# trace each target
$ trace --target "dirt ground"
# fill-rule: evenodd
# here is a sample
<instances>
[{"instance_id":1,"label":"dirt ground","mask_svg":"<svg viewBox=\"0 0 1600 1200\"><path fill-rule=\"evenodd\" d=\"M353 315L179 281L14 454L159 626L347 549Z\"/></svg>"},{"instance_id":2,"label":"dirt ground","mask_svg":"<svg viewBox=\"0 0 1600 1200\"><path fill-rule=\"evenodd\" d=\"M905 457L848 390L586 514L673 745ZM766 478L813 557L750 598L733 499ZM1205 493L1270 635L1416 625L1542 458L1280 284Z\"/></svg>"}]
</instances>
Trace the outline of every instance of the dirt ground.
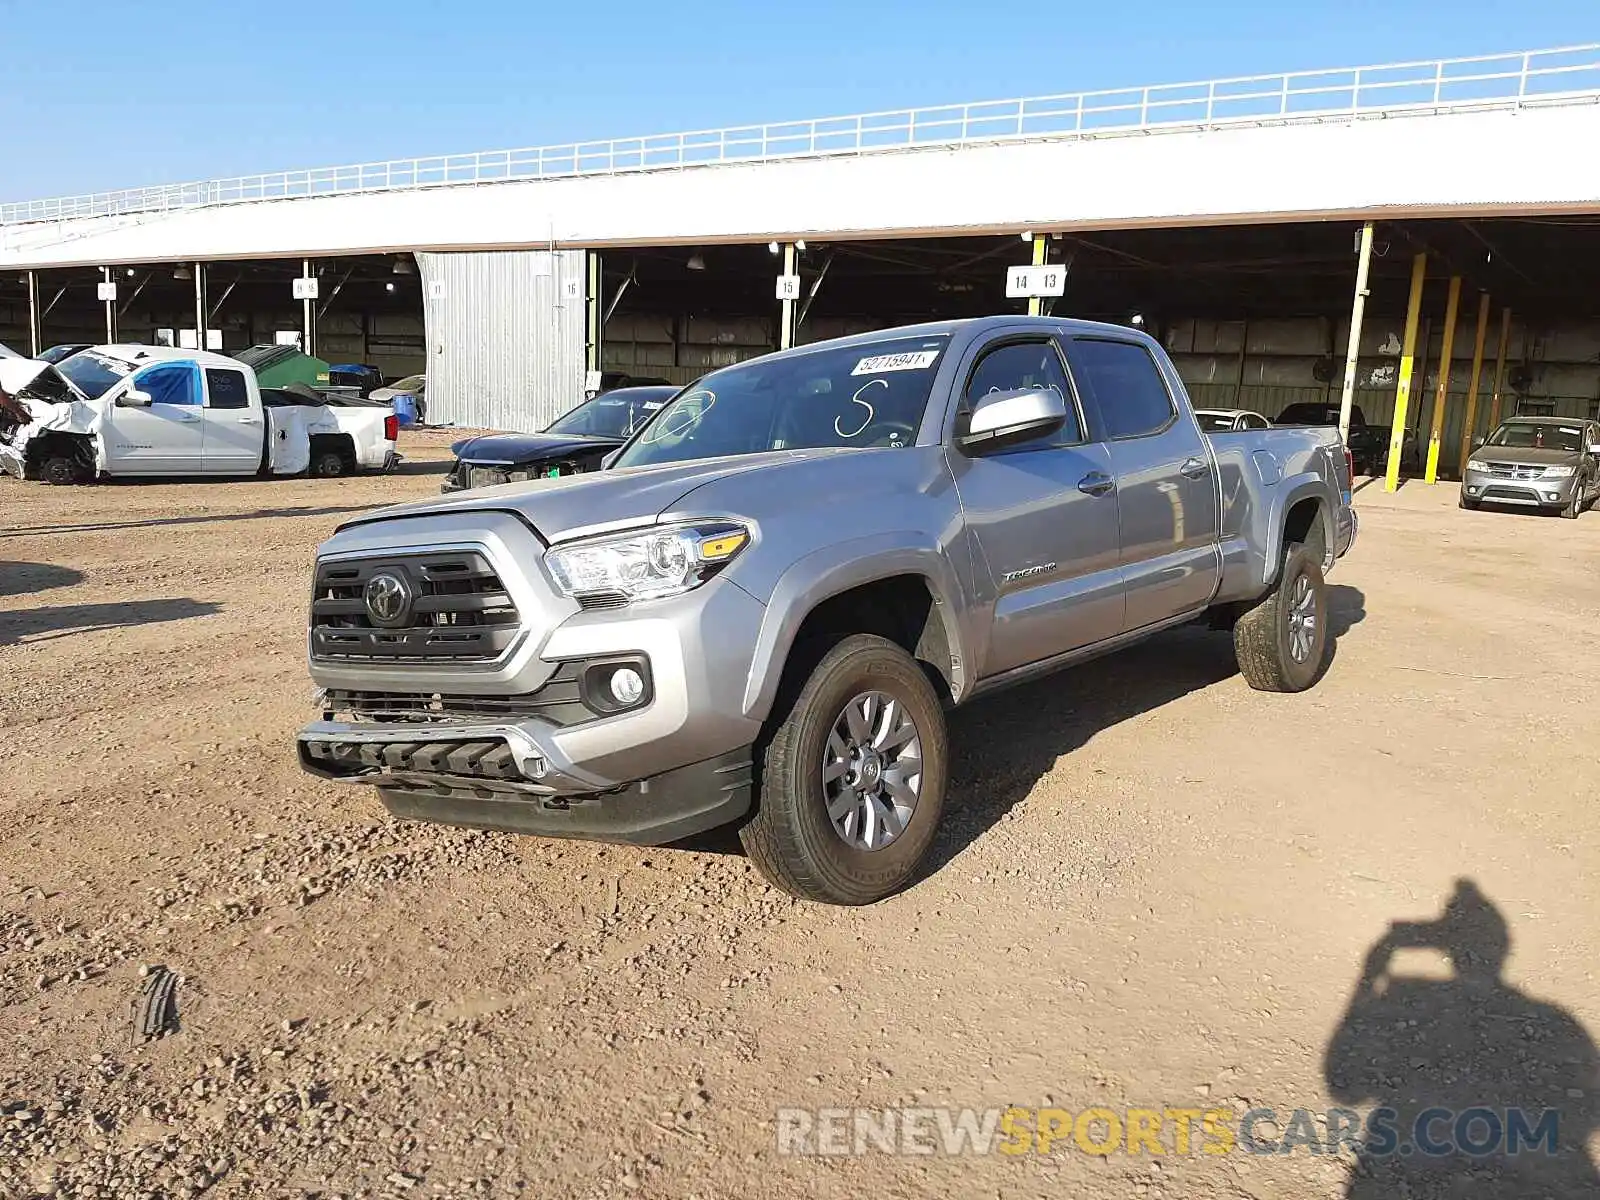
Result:
<instances>
[{"instance_id":1,"label":"dirt ground","mask_svg":"<svg viewBox=\"0 0 1600 1200\"><path fill-rule=\"evenodd\" d=\"M1273 1197L1575 1195L1583 1144L1596 1154L1600 864L1594 664L1600 657L1600 511L1576 521L1455 509L1453 486L1360 490L1361 540L1332 576L1337 654L1322 685L1299 697L1253 693L1236 674L1227 637L1193 628L958 712L948 823L924 880L865 911L802 905L774 892L736 852L611 848L393 823L369 791L317 782L296 768L291 735L313 712L303 633L313 547L349 514L437 490L447 436L410 436L402 474L341 480L46 487L0 479L0 1196L650 1196L734 1200L757 1195ZM1066 1135L1049 1154L780 1154L778 1109L922 1107L1108 1109L1276 1110L1257 1134L1282 1138L1292 1110L1371 1105L1407 1090L1447 1105L1532 1103L1561 1109L1559 1169L1538 1161L1511 1191L1468 1169L1436 1185L1366 1179L1349 1154L1176 1152L1089 1154ZM136 1047L130 1008L153 964L177 971L178 1032ZM1398 919L1396 962L1369 953Z\"/></svg>"}]
</instances>

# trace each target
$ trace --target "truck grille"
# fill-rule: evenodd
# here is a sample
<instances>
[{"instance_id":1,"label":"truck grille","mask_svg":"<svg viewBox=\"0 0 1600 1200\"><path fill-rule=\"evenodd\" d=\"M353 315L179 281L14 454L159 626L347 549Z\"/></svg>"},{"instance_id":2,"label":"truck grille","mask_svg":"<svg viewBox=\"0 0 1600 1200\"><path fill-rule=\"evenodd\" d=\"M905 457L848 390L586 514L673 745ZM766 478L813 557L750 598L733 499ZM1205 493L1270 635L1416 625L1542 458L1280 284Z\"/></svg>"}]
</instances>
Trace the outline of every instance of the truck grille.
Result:
<instances>
[{"instance_id":1,"label":"truck grille","mask_svg":"<svg viewBox=\"0 0 1600 1200\"><path fill-rule=\"evenodd\" d=\"M385 692L329 689L324 698L329 720L348 715L351 719L381 723L465 723L538 717L562 727L594 718L595 714L581 702L580 663L564 663L544 686L531 693L504 697L414 692Z\"/></svg>"},{"instance_id":2,"label":"truck grille","mask_svg":"<svg viewBox=\"0 0 1600 1200\"><path fill-rule=\"evenodd\" d=\"M431 554L318 562L316 569L310 622L312 656L324 660L430 661L434 660L495 660L509 648L519 632L520 616L498 575L483 554L471 551L443 551ZM382 620L371 604L368 585L379 575L389 576L404 594L390 620Z\"/></svg>"},{"instance_id":3,"label":"truck grille","mask_svg":"<svg viewBox=\"0 0 1600 1200\"><path fill-rule=\"evenodd\" d=\"M1484 466L1488 474L1497 477L1519 480L1530 480L1542 477L1544 470L1543 465L1518 464L1499 462L1486 462Z\"/></svg>"}]
</instances>

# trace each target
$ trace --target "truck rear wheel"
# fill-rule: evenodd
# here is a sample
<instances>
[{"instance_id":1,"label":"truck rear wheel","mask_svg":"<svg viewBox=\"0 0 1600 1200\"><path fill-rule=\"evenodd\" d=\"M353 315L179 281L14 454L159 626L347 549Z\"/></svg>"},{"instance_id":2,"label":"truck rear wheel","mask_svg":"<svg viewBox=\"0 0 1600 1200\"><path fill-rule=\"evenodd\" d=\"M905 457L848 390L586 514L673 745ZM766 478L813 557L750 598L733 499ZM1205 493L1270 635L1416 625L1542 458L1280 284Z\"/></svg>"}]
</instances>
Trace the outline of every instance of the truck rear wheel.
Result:
<instances>
[{"instance_id":1,"label":"truck rear wheel","mask_svg":"<svg viewBox=\"0 0 1600 1200\"><path fill-rule=\"evenodd\" d=\"M739 832L745 850L769 882L800 898L842 905L869 905L908 884L936 835L944 803L948 755L943 705L918 663L897 644L876 635L851 635L829 649L793 696L766 746L756 815Z\"/></svg>"},{"instance_id":2,"label":"truck rear wheel","mask_svg":"<svg viewBox=\"0 0 1600 1200\"><path fill-rule=\"evenodd\" d=\"M343 454L336 450L318 449L313 455L310 472L316 478L334 478L342 476L346 473L346 460Z\"/></svg>"},{"instance_id":3,"label":"truck rear wheel","mask_svg":"<svg viewBox=\"0 0 1600 1200\"><path fill-rule=\"evenodd\" d=\"M1240 616L1234 627L1235 654L1241 672L1252 689L1279 692L1299 692L1311 687L1319 678L1327 660L1327 602L1325 585L1319 559L1305 545L1296 543L1288 547L1276 584L1266 597Z\"/></svg>"}]
</instances>

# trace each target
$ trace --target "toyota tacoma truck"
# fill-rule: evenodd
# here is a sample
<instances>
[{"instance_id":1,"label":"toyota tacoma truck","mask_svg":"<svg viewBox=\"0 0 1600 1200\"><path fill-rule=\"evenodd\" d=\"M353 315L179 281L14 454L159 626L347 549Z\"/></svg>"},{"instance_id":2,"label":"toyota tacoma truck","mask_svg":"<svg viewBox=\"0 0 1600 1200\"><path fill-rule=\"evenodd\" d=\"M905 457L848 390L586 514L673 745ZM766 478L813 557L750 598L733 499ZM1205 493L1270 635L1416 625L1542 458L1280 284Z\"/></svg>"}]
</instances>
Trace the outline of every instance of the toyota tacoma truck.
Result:
<instances>
[{"instance_id":1,"label":"toyota tacoma truck","mask_svg":"<svg viewBox=\"0 0 1600 1200\"><path fill-rule=\"evenodd\" d=\"M386 470L396 464L397 417L382 409L325 407L313 392L309 403L265 402L254 370L234 359L214 353L155 346L113 345L87 348L54 365L7 359L8 389L29 410L30 422L0 433L0 471L53 484L70 484L105 477L273 474L334 476L365 469Z\"/></svg>"},{"instance_id":2,"label":"toyota tacoma truck","mask_svg":"<svg viewBox=\"0 0 1600 1200\"><path fill-rule=\"evenodd\" d=\"M375 512L344 523L318 551L310 605L309 658L323 713L297 735L301 765L321 777L372 785L396 816L552 836L662 845L731 823L760 871L795 896L842 904L872 903L909 883L936 835L949 779L946 709L1197 619L1231 631L1240 672L1254 688L1292 693L1314 685L1329 659L1325 573L1356 537L1347 461L1335 431L1309 427L1203 435L1175 369L1156 342L1133 329L1047 318L999 317L916 326L814 344L715 371L682 391L627 440L604 471L486 488Z\"/></svg>"}]
</instances>

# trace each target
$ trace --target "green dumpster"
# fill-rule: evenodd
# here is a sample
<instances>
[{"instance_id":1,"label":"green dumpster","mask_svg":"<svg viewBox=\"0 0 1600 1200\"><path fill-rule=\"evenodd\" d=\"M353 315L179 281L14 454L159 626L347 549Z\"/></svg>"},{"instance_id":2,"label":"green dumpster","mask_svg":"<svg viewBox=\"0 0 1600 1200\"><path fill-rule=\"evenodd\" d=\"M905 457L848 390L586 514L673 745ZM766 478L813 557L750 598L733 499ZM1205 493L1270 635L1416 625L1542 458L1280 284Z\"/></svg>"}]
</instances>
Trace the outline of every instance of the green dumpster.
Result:
<instances>
[{"instance_id":1,"label":"green dumpster","mask_svg":"<svg viewBox=\"0 0 1600 1200\"><path fill-rule=\"evenodd\" d=\"M313 388L324 389L330 385L330 366L326 361L304 354L295 346L264 344L252 346L233 355L237 360L253 369L261 388L282 388L293 383L301 383Z\"/></svg>"}]
</instances>

